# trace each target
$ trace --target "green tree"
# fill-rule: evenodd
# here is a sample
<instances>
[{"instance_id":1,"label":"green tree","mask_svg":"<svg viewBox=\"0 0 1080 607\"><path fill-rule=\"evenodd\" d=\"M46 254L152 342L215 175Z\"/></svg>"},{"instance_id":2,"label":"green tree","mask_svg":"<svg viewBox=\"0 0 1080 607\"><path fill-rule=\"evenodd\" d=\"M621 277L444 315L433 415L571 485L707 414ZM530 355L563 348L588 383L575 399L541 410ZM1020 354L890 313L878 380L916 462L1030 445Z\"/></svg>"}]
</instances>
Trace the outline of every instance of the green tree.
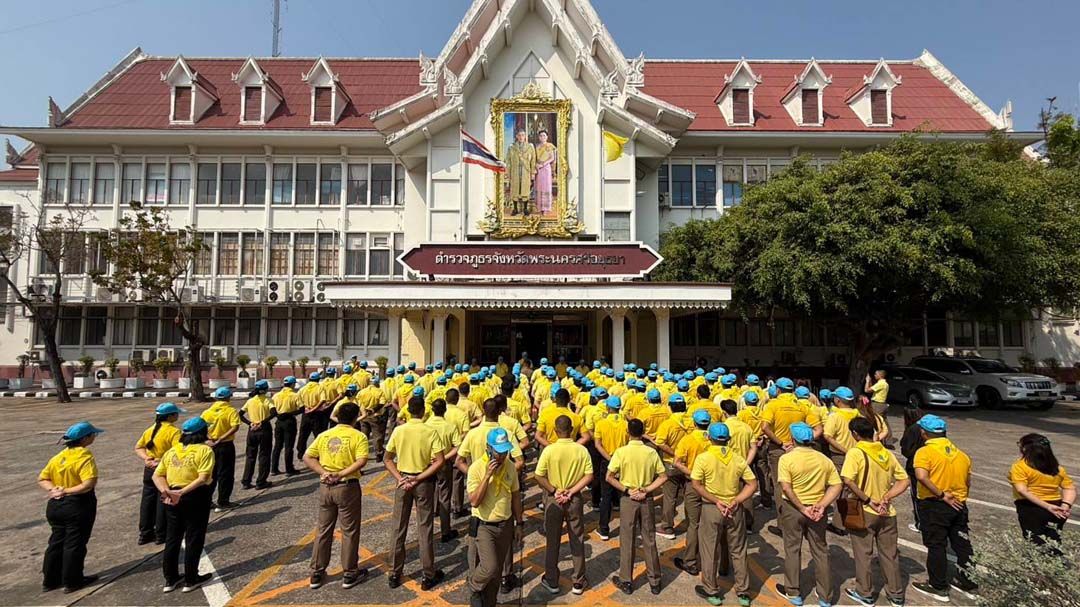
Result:
<instances>
[{"instance_id":1,"label":"green tree","mask_svg":"<svg viewBox=\"0 0 1080 607\"><path fill-rule=\"evenodd\" d=\"M654 276L661 280L732 282L734 306L745 315L784 311L826 323L848 336L850 381L857 384L874 359L902 344L903 334L931 305L989 319L1007 309L1022 312L1049 306L1071 306L1080 303L1080 180L1074 172L1049 168L1016 155L1001 158L1001 145L948 143L908 135L882 149L862 154L846 154L836 163L819 172L800 159L782 173L746 192L743 204L727 211L718 219L693 221L665 232L660 243L665 261Z\"/></svg>"},{"instance_id":2,"label":"green tree","mask_svg":"<svg viewBox=\"0 0 1080 607\"><path fill-rule=\"evenodd\" d=\"M1076 171L1080 170L1080 131L1073 116L1063 113L1050 126L1048 130L1045 145L1046 158L1052 167L1068 170Z\"/></svg>"},{"instance_id":3,"label":"green tree","mask_svg":"<svg viewBox=\"0 0 1080 607\"><path fill-rule=\"evenodd\" d=\"M140 203L132 202L129 211L120 218L118 228L99 237L104 256L113 266L112 274L92 273L94 282L116 293L136 291L141 292L141 300L163 304L177 311L174 320L187 344L187 358L191 371L191 400L204 401L206 397L202 381L202 349L205 345L198 329L198 320L192 318L190 304L181 296L189 280L195 259L206 247L199 236L191 227L173 228L165 211L157 207L143 208Z\"/></svg>"}]
</instances>

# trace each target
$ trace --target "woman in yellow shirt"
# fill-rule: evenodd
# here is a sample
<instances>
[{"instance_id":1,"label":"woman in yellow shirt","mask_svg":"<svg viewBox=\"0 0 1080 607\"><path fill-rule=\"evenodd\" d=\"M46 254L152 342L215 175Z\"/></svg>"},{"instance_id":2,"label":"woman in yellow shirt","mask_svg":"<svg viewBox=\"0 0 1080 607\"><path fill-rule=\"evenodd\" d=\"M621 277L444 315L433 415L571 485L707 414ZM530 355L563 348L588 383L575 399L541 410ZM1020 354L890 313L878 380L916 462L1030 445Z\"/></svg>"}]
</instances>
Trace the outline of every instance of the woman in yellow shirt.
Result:
<instances>
[{"instance_id":1,"label":"woman in yellow shirt","mask_svg":"<svg viewBox=\"0 0 1080 607\"><path fill-rule=\"evenodd\" d=\"M84 576L86 549L95 521L97 502L95 492L98 474L95 458L87 448L94 442L96 435L104 432L88 422L80 422L71 426L62 437L65 448L51 459L39 474L38 485L49 494L45 515L52 530L44 556L42 590L47 592L64 586L66 592L73 592L94 583L99 576Z\"/></svg>"},{"instance_id":2,"label":"woman in yellow shirt","mask_svg":"<svg viewBox=\"0 0 1080 607\"><path fill-rule=\"evenodd\" d=\"M1032 433L1023 436L1018 442L1021 456L1010 468L1008 478L1013 487L1013 494L1020 526L1026 538L1039 545L1043 545L1047 540L1060 541L1060 532L1071 511L1077 492L1074 484L1064 467L1060 466L1052 450L1050 441L1043 435Z\"/></svg>"},{"instance_id":3,"label":"woman in yellow shirt","mask_svg":"<svg viewBox=\"0 0 1080 607\"><path fill-rule=\"evenodd\" d=\"M162 456L178 442L181 434L180 430L174 426L183 410L173 403L168 402L158 405L155 411L155 423L144 431L135 445L135 453L143 461L143 484L138 527L139 531L138 544L142 545L153 542L160 545L165 543L165 507L160 494L153 480L153 474Z\"/></svg>"}]
</instances>

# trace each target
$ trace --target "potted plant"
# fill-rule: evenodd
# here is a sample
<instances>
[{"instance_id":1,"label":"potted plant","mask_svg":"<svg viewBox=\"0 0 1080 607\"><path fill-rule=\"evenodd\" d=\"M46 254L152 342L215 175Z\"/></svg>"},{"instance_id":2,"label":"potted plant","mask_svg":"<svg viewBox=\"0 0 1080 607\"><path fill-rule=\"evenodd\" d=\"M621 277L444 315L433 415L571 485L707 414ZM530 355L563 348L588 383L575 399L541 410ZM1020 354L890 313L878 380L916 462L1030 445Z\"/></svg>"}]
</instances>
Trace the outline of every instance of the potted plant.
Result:
<instances>
[{"instance_id":1,"label":"potted plant","mask_svg":"<svg viewBox=\"0 0 1080 607\"><path fill-rule=\"evenodd\" d=\"M209 381L209 386L211 390L214 390L221 387L230 387L230 381L223 378L224 368L228 365L230 361L224 357L219 355L212 360L217 370L218 378L216 379L211 378Z\"/></svg>"},{"instance_id":2,"label":"potted plant","mask_svg":"<svg viewBox=\"0 0 1080 607\"><path fill-rule=\"evenodd\" d=\"M387 367L389 360L386 356L378 356L375 361L378 367L379 371L379 376L385 378L386 374Z\"/></svg>"},{"instance_id":3,"label":"potted plant","mask_svg":"<svg viewBox=\"0 0 1080 607\"><path fill-rule=\"evenodd\" d=\"M323 373L325 373L328 367L332 360L330 356L323 356L319 359L322 366Z\"/></svg>"},{"instance_id":4,"label":"potted plant","mask_svg":"<svg viewBox=\"0 0 1080 607\"><path fill-rule=\"evenodd\" d=\"M78 359L78 367L73 379L73 389L83 389L92 388L94 380L92 376L93 367L95 360L92 356L84 355Z\"/></svg>"},{"instance_id":5,"label":"potted plant","mask_svg":"<svg viewBox=\"0 0 1080 607\"><path fill-rule=\"evenodd\" d=\"M181 376L177 380L179 389L184 390L190 390L192 381L191 374L191 366L189 361L186 358L183 364Z\"/></svg>"},{"instance_id":6,"label":"potted plant","mask_svg":"<svg viewBox=\"0 0 1080 607\"><path fill-rule=\"evenodd\" d=\"M113 356L104 361L104 365L108 371L110 377L99 380L99 387L103 389L116 389L124 387L125 379L118 376L119 360Z\"/></svg>"},{"instance_id":7,"label":"potted plant","mask_svg":"<svg viewBox=\"0 0 1080 607\"><path fill-rule=\"evenodd\" d=\"M276 356L271 355L265 357L262 362L266 370L266 378L271 389L281 388L281 380L274 377L274 367L278 364L279 360Z\"/></svg>"},{"instance_id":8,"label":"potted plant","mask_svg":"<svg viewBox=\"0 0 1080 607\"><path fill-rule=\"evenodd\" d=\"M145 362L141 359L130 359L128 362L128 377L125 378L124 385L125 389L141 389L145 387L145 383L144 379L141 375Z\"/></svg>"},{"instance_id":9,"label":"potted plant","mask_svg":"<svg viewBox=\"0 0 1080 607\"><path fill-rule=\"evenodd\" d=\"M308 366L310 361L307 356L303 356L295 360L300 369L301 375L308 377Z\"/></svg>"},{"instance_id":10,"label":"potted plant","mask_svg":"<svg viewBox=\"0 0 1080 607\"><path fill-rule=\"evenodd\" d=\"M9 387L16 390L25 389L30 387L33 381L29 378L25 377L26 371L30 361L30 356L26 354L22 354L16 357L18 362L17 377L9 381Z\"/></svg>"},{"instance_id":11,"label":"potted plant","mask_svg":"<svg viewBox=\"0 0 1080 607\"><path fill-rule=\"evenodd\" d=\"M176 381L168 378L168 373L173 363L167 357L159 357L153 361L153 365L157 374L157 379L156 377L152 386L156 389L176 388Z\"/></svg>"},{"instance_id":12,"label":"potted plant","mask_svg":"<svg viewBox=\"0 0 1080 607\"><path fill-rule=\"evenodd\" d=\"M237 387L240 389L251 389L254 382L247 372L246 367L251 361L250 356L244 354L236 355L236 363L239 368L237 375Z\"/></svg>"}]
</instances>

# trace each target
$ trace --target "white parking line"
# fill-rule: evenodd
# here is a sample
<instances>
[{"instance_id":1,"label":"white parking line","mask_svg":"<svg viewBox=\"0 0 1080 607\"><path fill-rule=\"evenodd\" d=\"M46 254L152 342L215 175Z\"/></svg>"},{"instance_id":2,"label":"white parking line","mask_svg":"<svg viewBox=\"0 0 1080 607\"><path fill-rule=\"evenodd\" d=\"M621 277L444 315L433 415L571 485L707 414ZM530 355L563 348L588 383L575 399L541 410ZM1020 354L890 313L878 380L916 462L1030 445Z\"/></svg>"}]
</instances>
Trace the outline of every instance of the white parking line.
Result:
<instances>
[{"instance_id":1,"label":"white parking line","mask_svg":"<svg viewBox=\"0 0 1080 607\"><path fill-rule=\"evenodd\" d=\"M209 607L224 607L232 598L231 594L205 551L201 555L199 566L199 571L211 573L213 577L210 581L201 587L206 597Z\"/></svg>"},{"instance_id":2,"label":"white parking line","mask_svg":"<svg viewBox=\"0 0 1080 607\"><path fill-rule=\"evenodd\" d=\"M970 474L973 476L1001 485L1012 488L1012 485L1010 483L998 477L987 475L972 471Z\"/></svg>"},{"instance_id":3,"label":"white parking line","mask_svg":"<svg viewBox=\"0 0 1080 607\"><path fill-rule=\"evenodd\" d=\"M1015 512L1015 507L1011 506L1006 506L999 504L980 500L968 497L967 502L1011 512ZM1080 525L1080 521L1070 519L1065 521L1067 524Z\"/></svg>"}]
</instances>

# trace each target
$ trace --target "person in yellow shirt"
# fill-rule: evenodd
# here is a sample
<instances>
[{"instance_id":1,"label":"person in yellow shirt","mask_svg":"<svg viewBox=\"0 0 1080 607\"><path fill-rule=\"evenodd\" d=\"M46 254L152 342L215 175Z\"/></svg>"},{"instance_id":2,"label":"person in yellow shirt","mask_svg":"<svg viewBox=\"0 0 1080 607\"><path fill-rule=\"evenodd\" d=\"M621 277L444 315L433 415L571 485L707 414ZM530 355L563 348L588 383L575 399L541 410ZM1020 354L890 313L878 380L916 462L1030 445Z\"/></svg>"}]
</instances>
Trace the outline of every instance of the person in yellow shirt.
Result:
<instances>
[{"instance_id":1,"label":"person in yellow shirt","mask_svg":"<svg viewBox=\"0 0 1080 607\"><path fill-rule=\"evenodd\" d=\"M51 531L44 557L42 590L46 592L62 587L71 593L97 582L98 575L84 576L86 547L92 533L97 509L95 489L98 479L98 470L94 456L88 448L102 431L88 422L80 422L69 427L62 438L65 448L52 457L38 475L38 486L47 493L46 519Z\"/></svg>"},{"instance_id":2,"label":"person in yellow shirt","mask_svg":"<svg viewBox=\"0 0 1080 607\"><path fill-rule=\"evenodd\" d=\"M753 437L753 431L751 427L738 418L738 402L733 399L725 399L719 404L725 415L725 423L730 435L726 445L746 460L748 467L756 459L758 446Z\"/></svg>"},{"instance_id":3,"label":"person in yellow shirt","mask_svg":"<svg viewBox=\"0 0 1080 607\"><path fill-rule=\"evenodd\" d=\"M746 376L746 383L741 388L741 392L743 399L740 403L740 409L747 405L745 399L745 395L751 392L755 393L757 397L757 404L761 405L768 401L768 397L767 393L761 385L760 378L755 374L751 373Z\"/></svg>"},{"instance_id":4,"label":"person in yellow shirt","mask_svg":"<svg viewBox=\"0 0 1080 607\"><path fill-rule=\"evenodd\" d=\"M215 469L212 476L211 493L218 493L214 512L221 512L236 506L230 500L234 486L236 457L235 440L241 421L239 413L231 404L233 393L229 387L219 387L214 394L215 402L200 415L208 423L208 440L206 444L212 448L215 460Z\"/></svg>"},{"instance_id":5,"label":"person in yellow shirt","mask_svg":"<svg viewBox=\"0 0 1080 607\"><path fill-rule=\"evenodd\" d=\"M166 523L164 504L153 480L153 474L162 456L178 442L181 434L180 430L174 425L184 411L173 403L167 402L158 405L155 411L155 423L144 431L135 445L135 453L143 461L143 482L138 525L139 532L138 546L153 542L164 544Z\"/></svg>"},{"instance_id":6,"label":"person in yellow shirt","mask_svg":"<svg viewBox=\"0 0 1080 607\"><path fill-rule=\"evenodd\" d=\"M665 469L657 451L643 442L644 426L640 419L632 419L627 424L629 440L626 444L616 449L608 464L606 478L608 484L621 495L620 506L620 563L619 574L612 577L610 582L625 594L631 594L635 547L635 536L640 532L650 590L654 596L661 592L661 570L656 544L654 506L653 495L667 480Z\"/></svg>"},{"instance_id":7,"label":"person in yellow shirt","mask_svg":"<svg viewBox=\"0 0 1080 607\"><path fill-rule=\"evenodd\" d=\"M789 601L797 605L803 602L799 594L803 537L809 542L816 581L816 592L821 601L826 602L833 595L826 532L826 510L841 494L842 482L836 468L829 458L814 448L815 430L802 421L790 425L788 431L794 446L780 457L777 474L784 501L780 504L778 520L782 533L784 550L785 594Z\"/></svg>"},{"instance_id":8,"label":"person in yellow shirt","mask_svg":"<svg viewBox=\"0 0 1080 607\"><path fill-rule=\"evenodd\" d=\"M555 367L557 376L560 379L567 377L568 366L565 360L565 356L559 356L558 362Z\"/></svg>"},{"instance_id":9,"label":"person in yellow shirt","mask_svg":"<svg viewBox=\"0 0 1080 607\"><path fill-rule=\"evenodd\" d=\"M406 375L403 379L395 394L395 400L397 411L397 418L400 422L403 414L407 414L408 408L407 404L414 394L414 390L417 386L415 384L415 376L411 375Z\"/></svg>"},{"instance_id":10,"label":"person in yellow shirt","mask_svg":"<svg viewBox=\"0 0 1080 607\"><path fill-rule=\"evenodd\" d=\"M383 453L387 421L386 410L387 401L379 377L372 377L369 384L361 389L356 398L361 412L358 422L359 428L369 440L369 445L376 460L381 460Z\"/></svg>"},{"instance_id":11,"label":"person in yellow shirt","mask_svg":"<svg viewBox=\"0 0 1080 607\"><path fill-rule=\"evenodd\" d=\"M269 388L267 380L257 380L248 400L240 409L240 420L248 426L244 468L240 485L245 489L251 489L256 466L258 463L258 474L255 485L256 489L266 489L273 485L268 479L270 471L271 453L273 439L271 421L277 415L273 403L267 395Z\"/></svg>"},{"instance_id":12,"label":"person in yellow shirt","mask_svg":"<svg viewBox=\"0 0 1080 607\"><path fill-rule=\"evenodd\" d=\"M507 399L507 409L510 416L517 420L527 434L531 432L534 426L531 412L532 408L531 403L526 401L515 398L516 387L512 380L504 380L500 385L500 393Z\"/></svg>"},{"instance_id":13,"label":"person in yellow shirt","mask_svg":"<svg viewBox=\"0 0 1080 607\"><path fill-rule=\"evenodd\" d=\"M470 375L469 379L470 391L469 395L472 402L481 403L492 397L492 392L482 383L482 379L479 373Z\"/></svg>"},{"instance_id":14,"label":"person in yellow shirt","mask_svg":"<svg viewBox=\"0 0 1080 607\"><path fill-rule=\"evenodd\" d=\"M286 376L283 381L283 389L273 396L272 401L277 414L274 421L273 436L273 448L271 454L271 475L281 475L280 461L283 450L285 458L285 472L289 477L299 474L294 464L294 447L297 436L297 423L296 418L300 413L303 407L298 394L295 389L297 379L293 376Z\"/></svg>"},{"instance_id":15,"label":"person in yellow shirt","mask_svg":"<svg viewBox=\"0 0 1080 607\"><path fill-rule=\"evenodd\" d=\"M211 490L212 476L215 466L213 450L204 443L208 440L208 424L200 417L194 417L183 423L180 443L174 446L162 457L154 474L154 481L160 492L166 505L167 527L166 541L163 555L164 593L172 592L183 581L182 593L190 592L210 580L213 574L199 574L198 569L204 545L211 507ZM184 550L184 573L182 577L178 571L182 542Z\"/></svg>"},{"instance_id":16,"label":"person in yellow shirt","mask_svg":"<svg viewBox=\"0 0 1080 607\"><path fill-rule=\"evenodd\" d=\"M546 543L545 560L545 573L541 578L541 584L552 594L559 593L559 553L564 524L567 531L571 556L573 561L572 592L580 596L584 591L585 583L584 518L582 492L592 481L594 475L592 461L587 449L580 443L573 440L573 420L566 414L557 417L554 422L557 439L551 443L541 452L535 471L535 478L542 491L545 504L544 535Z\"/></svg>"},{"instance_id":17,"label":"person in yellow shirt","mask_svg":"<svg viewBox=\"0 0 1080 607\"><path fill-rule=\"evenodd\" d=\"M485 437L485 453L471 464L468 470L467 489L472 510L469 533L471 538L468 559L469 567L468 586L471 592L470 605L496 607L499 590L499 575L507 559L512 559L515 528L523 529L523 513L519 476L515 467L507 460L515 445L505 429L498 427L490 429Z\"/></svg>"},{"instance_id":18,"label":"person in yellow shirt","mask_svg":"<svg viewBox=\"0 0 1080 607\"><path fill-rule=\"evenodd\" d=\"M707 449L710 443L707 434L709 426L715 422L706 410L697 410L691 417L695 428L683 436L675 448L672 465L679 473L684 483L689 483L696 458ZM693 576L700 574L699 528L702 504L701 496L694 490L685 490L684 511L687 522L686 543L681 555L674 558L673 562L677 568Z\"/></svg>"},{"instance_id":19,"label":"person in yellow shirt","mask_svg":"<svg viewBox=\"0 0 1080 607\"><path fill-rule=\"evenodd\" d=\"M645 427L646 436L651 437L655 437L662 424L671 417L672 412L669 406L663 404L661 392L656 388L649 388L645 394L647 404L639 409L636 413L636 418L641 419Z\"/></svg>"},{"instance_id":20,"label":"person in yellow shirt","mask_svg":"<svg viewBox=\"0 0 1080 607\"><path fill-rule=\"evenodd\" d=\"M466 381L458 384L459 399L458 402L458 407L468 415L470 420L470 427L475 427L482 421L484 416L482 402L477 402L471 398L471 385Z\"/></svg>"},{"instance_id":21,"label":"person in yellow shirt","mask_svg":"<svg viewBox=\"0 0 1080 607\"><path fill-rule=\"evenodd\" d=\"M1013 463L1007 476L1013 487L1013 496L1021 529L1026 538L1038 545L1043 545L1049 540L1060 543L1060 533L1065 522L1069 518L1077 493L1074 482L1054 455L1049 439L1042 435L1033 433L1022 436L1018 443L1021 457Z\"/></svg>"},{"instance_id":22,"label":"person in yellow shirt","mask_svg":"<svg viewBox=\"0 0 1080 607\"><path fill-rule=\"evenodd\" d=\"M459 424L446 418L448 407L445 399L439 398L434 401L431 406L431 416L424 422L434 428L445 448L443 452L444 462L443 466L436 475L436 485L435 489L437 512L440 523L440 543L448 543L458 538L458 532L451 527L452 509L451 497L453 480L454 464L463 435Z\"/></svg>"},{"instance_id":23,"label":"person in yellow shirt","mask_svg":"<svg viewBox=\"0 0 1080 607\"><path fill-rule=\"evenodd\" d=\"M732 400L737 402L741 399L742 393L740 389L737 385L737 377L733 374L725 374L720 379L721 388L712 399L717 406L725 400Z\"/></svg>"},{"instance_id":24,"label":"person in yellow shirt","mask_svg":"<svg viewBox=\"0 0 1080 607\"><path fill-rule=\"evenodd\" d=\"M924 443L913 456L917 488L919 519L923 542L927 549L926 566L929 581L912 583L915 590L939 600L947 599L950 586L969 593L977 588L963 573L970 563L972 549L969 537L968 512L966 503L970 487L971 459L946 437L947 423L937 415L927 414L917 421ZM957 576L950 581L948 577L947 547L950 545L956 557Z\"/></svg>"},{"instance_id":25,"label":"person in yellow shirt","mask_svg":"<svg viewBox=\"0 0 1080 607\"><path fill-rule=\"evenodd\" d=\"M732 419L725 423L713 422L707 431L712 446L696 458L691 472L692 486L703 502L699 527L702 585L695 586L695 592L710 604L718 607L723 604L717 573L729 560L734 562L734 589L741 607L750 606L747 555L747 511L757 486L757 482L743 455L730 446L731 434L729 424L737 420ZM736 410L738 405L734 400L725 399L723 403L731 403Z\"/></svg>"},{"instance_id":26,"label":"person in yellow shirt","mask_svg":"<svg viewBox=\"0 0 1080 607\"><path fill-rule=\"evenodd\" d=\"M614 496L614 487L606 480L608 476L607 471L609 463L615 451L629 442L627 420L619 413L622 403L621 398L610 394L604 402L608 411L605 417L598 419L595 423L595 429L592 435L594 444L600 457L596 473L605 479L600 488L599 521L597 533L602 540L607 541L611 538L610 522Z\"/></svg>"},{"instance_id":27,"label":"person in yellow shirt","mask_svg":"<svg viewBox=\"0 0 1080 607\"><path fill-rule=\"evenodd\" d=\"M859 411L855 407L854 394L848 387L840 386L830 393L834 405L832 410L824 420L822 437L827 445L827 454L839 471L843 467L846 453L855 447L857 441L853 435L849 427L850 422L859 416ZM827 530L842 536L847 534L842 524L842 518L837 507L833 511L832 522Z\"/></svg>"},{"instance_id":28,"label":"person in yellow shirt","mask_svg":"<svg viewBox=\"0 0 1080 607\"><path fill-rule=\"evenodd\" d=\"M303 455L303 461L320 479L317 501L317 535L313 544L310 565L309 587L315 590L324 584L331 553L335 529L340 521L341 535L341 547L340 556L343 573L342 588L348 589L362 582L368 576L369 570L358 566L362 501L362 492L359 479L369 455L369 444L365 435L354 427L359 415L359 407L352 402L341 405L337 412L337 425L320 434Z\"/></svg>"},{"instance_id":29,"label":"person in yellow shirt","mask_svg":"<svg viewBox=\"0 0 1080 607\"><path fill-rule=\"evenodd\" d=\"M888 408L887 397L888 399L889 385L886 379L886 373L883 369L879 369L874 372L873 377L867 373L864 389L870 396L871 404L876 414L880 415L884 415Z\"/></svg>"},{"instance_id":30,"label":"person in yellow shirt","mask_svg":"<svg viewBox=\"0 0 1080 607\"><path fill-rule=\"evenodd\" d=\"M688 411L691 415L700 410L707 411L714 422L724 420L724 414L716 402L714 402L710 396L710 390L707 385L703 384L696 387L696 400L692 403L688 404Z\"/></svg>"},{"instance_id":31,"label":"person in yellow shirt","mask_svg":"<svg viewBox=\"0 0 1080 607\"><path fill-rule=\"evenodd\" d=\"M388 580L390 588L400 587L405 559L405 544L412 512L415 504L420 558L423 570L421 586L424 591L428 591L444 579L444 571L435 569L434 556L434 540L432 520L434 509L434 478L443 465L446 448L435 428L423 423L425 408L423 397L418 395L408 401L409 420L395 428L389 439L384 460L386 468L398 483L394 494L393 517L394 541L391 570Z\"/></svg>"},{"instance_id":32,"label":"person in yellow shirt","mask_svg":"<svg viewBox=\"0 0 1080 607\"><path fill-rule=\"evenodd\" d=\"M500 378L504 378L509 374L510 369L506 363L503 356L498 356L496 366L496 375Z\"/></svg>"},{"instance_id":33,"label":"person in yellow shirt","mask_svg":"<svg viewBox=\"0 0 1080 607\"><path fill-rule=\"evenodd\" d=\"M431 416L431 407L425 397L426 393L422 386L418 385L412 388L412 398L419 397L424 400L425 404L424 412L421 419L422 421L426 421ZM408 406L405 406L399 413L397 419L397 423L400 424L409 421L412 415Z\"/></svg>"},{"instance_id":34,"label":"person in yellow shirt","mask_svg":"<svg viewBox=\"0 0 1080 607\"><path fill-rule=\"evenodd\" d=\"M810 426L815 434L815 442L822 432L822 424L820 419L806 406L798 401L794 394L795 388L794 382L789 378L781 377L775 383L778 393L777 398L770 398L761 411L762 432L768 439L768 460L770 476L776 483L773 489L775 496L783 497L783 493L779 485L778 470L780 457L792 449L794 445L789 429L792 424L803 422Z\"/></svg>"},{"instance_id":35,"label":"person in yellow shirt","mask_svg":"<svg viewBox=\"0 0 1080 607\"><path fill-rule=\"evenodd\" d=\"M651 439L652 444L659 450L666 467L668 478L662 489L661 521L657 530L657 535L666 539L675 539L674 519L677 507L684 499L686 479L678 469L673 466L675 449L682 438L694 428L691 416L686 413L686 405L683 395L675 393L668 398L668 409L672 412L668 419L663 421Z\"/></svg>"},{"instance_id":36,"label":"person in yellow shirt","mask_svg":"<svg viewBox=\"0 0 1080 607\"><path fill-rule=\"evenodd\" d=\"M608 395L605 388L594 386L589 392L589 404L579 411L582 418L583 429L589 431L592 438L586 445L592 461L594 471L600 470L601 465L600 460L602 459L596 446L595 431L595 422L606 414L607 410L605 402ZM593 510L598 510L601 502L601 493L604 480L599 474L594 474L593 480L590 486L590 505Z\"/></svg>"},{"instance_id":37,"label":"person in yellow shirt","mask_svg":"<svg viewBox=\"0 0 1080 607\"><path fill-rule=\"evenodd\" d=\"M541 411L537 424L536 441L544 448L560 439L554 422L560 417L565 416L571 421L571 430L569 438L584 445L591 439L590 433L582 428L582 418L569 408L569 394L566 389L558 388L555 395L555 401L553 405Z\"/></svg>"},{"instance_id":38,"label":"person in yellow shirt","mask_svg":"<svg viewBox=\"0 0 1080 607\"><path fill-rule=\"evenodd\" d=\"M320 380L321 375L318 371L310 373L308 382L298 391L299 397L304 408L300 420L296 450L297 454L300 458L306 450L309 436L315 437L328 427L330 412L326 410L326 405L323 387Z\"/></svg>"},{"instance_id":39,"label":"person in yellow shirt","mask_svg":"<svg viewBox=\"0 0 1080 607\"><path fill-rule=\"evenodd\" d=\"M623 415L628 419L640 419L641 411L649 404L645 392L645 383L640 380L632 379L627 382L629 390L623 397L624 403L622 411Z\"/></svg>"},{"instance_id":40,"label":"person in yellow shirt","mask_svg":"<svg viewBox=\"0 0 1080 607\"><path fill-rule=\"evenodd\" d=\"M425 386L426 393L425 396L425 402L429 408L436 399L443 399L445 402L445 395L448 388L447 378L441 375L433 381L433 386L429 388Z\"/></svg>"}]
</instances>

